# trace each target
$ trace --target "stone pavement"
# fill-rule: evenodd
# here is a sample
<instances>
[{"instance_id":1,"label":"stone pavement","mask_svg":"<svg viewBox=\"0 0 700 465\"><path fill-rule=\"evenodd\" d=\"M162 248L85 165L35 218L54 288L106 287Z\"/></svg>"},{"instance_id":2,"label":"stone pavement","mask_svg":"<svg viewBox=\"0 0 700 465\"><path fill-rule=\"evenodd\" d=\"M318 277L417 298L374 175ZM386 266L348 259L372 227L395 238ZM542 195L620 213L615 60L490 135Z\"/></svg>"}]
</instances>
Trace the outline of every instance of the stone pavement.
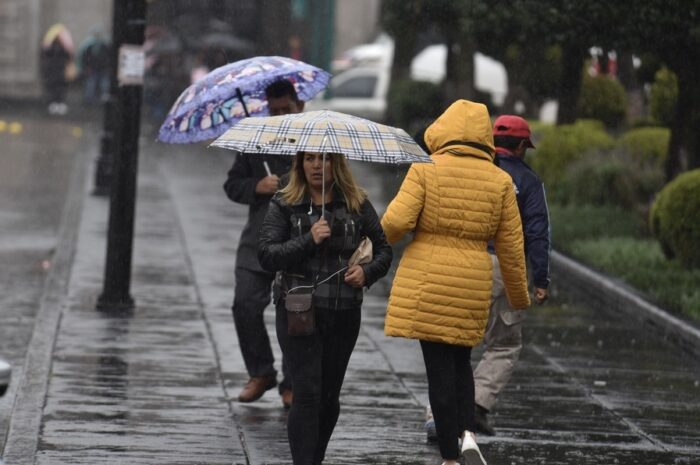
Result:
<instances>
[{"instance_id":1,"label":"stone pavement","mask_svg":"<svg viewBox=\"0 0 700 465\"><path fill-rule=\"evenodd\" d=\"M17 395L4 454L7 464L290 464L285 428L286 414L274 390L252 405L234 401L247 376L239 352L230 312L236 244L246 217L246 208L229 203L220 188L233 158L230 153L201 146L167 146L144 140L141 151L132 287L136 308L128 315L110 315L94 310L102 286L108 202L90 195L86 172L64 217L65 233L35 333ZM516 372L493 416L499 436L478 438L489 464L700 464L700 361L625 316L569 302L561 295L550 305L532 310L526 325L526 346ZM426 443L422 426L427 389L420 349L415 341L385 338L382 330L388 280L368 293L363 311L363 326L346 378L341 400L341 416L327 453L327 464L440 464L438 448ZM389 195L380 193L396 188L396 179L381 179L383 171L371 169L358 174L380 212ZM274 335L273 311L266 316L270 334Z\"/></svg>"}]
</instances>

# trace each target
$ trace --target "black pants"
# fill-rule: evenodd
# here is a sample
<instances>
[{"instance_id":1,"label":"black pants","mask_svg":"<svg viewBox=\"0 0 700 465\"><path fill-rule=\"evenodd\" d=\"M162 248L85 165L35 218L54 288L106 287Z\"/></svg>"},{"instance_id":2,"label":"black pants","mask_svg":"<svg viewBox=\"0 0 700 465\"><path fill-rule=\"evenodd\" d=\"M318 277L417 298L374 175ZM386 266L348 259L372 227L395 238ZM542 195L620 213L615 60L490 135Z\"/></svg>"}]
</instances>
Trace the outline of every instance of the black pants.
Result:
<instances>
[{"instance_id":1,"label":"black pants","mask_svg":"<svg viewBox=\"0 0 700 465\"><path fill-rule=\"evenodd\" d=\"M264 376L275 376L274 359L270 341L264 321L264 310L269 304L271 300L271 287L274 276L268 273L257 272L243 268L237 267L235 271L236 283L235 294L232 311L241 351L249 376L253 377ZM284 356L282 362L283 379L279 386L280 392L284 389L291 389L291 382Z\"/></svg>"},{"instance_id":2,"label":"black pants","mask_svg":"<svg viewBox=\"0 0 700 465\"><path fill-rule=\"evenodd\" d=\"M287 336L287 317L283 298L277 306L277 334L290 370L294 391L294 400L288 416L287 429L289 442L294 465L321 465L340 412L339 397L347 366L359 333L361 318L360 309L344 310L316 309L316 332L310 336Z\"/></svg>"},{"instance_id":3,"label":"black pants","mask_svg":"<svg viewBox=\"0 0 700 465\"><path fill-rule=\"evenodd\" d=\"M458 439L464 430L475 432L474 414L475 406L475 391L473 374L470 361L471 347L460 346L424 341L420 341L428 380L429 398L435 423L440 451L443 459L458 460L460 453L458 446Z\"/></svg>"}]
</instances>

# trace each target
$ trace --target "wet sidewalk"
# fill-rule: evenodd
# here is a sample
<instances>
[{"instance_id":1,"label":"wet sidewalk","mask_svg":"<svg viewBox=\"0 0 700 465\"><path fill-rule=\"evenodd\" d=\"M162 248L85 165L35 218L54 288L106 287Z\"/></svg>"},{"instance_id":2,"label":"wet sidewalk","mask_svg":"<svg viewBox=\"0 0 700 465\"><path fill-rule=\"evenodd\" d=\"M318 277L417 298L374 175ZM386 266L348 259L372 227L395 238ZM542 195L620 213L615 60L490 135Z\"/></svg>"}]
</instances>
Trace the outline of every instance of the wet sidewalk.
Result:
<instances>
[{"instance_id":1,"label":"wet sidewalk","mask_svg":"<svg viewBox=\"0 0 700 465\"><path fill-rule=\"evenodd\" d=\"M247 379L230 312L237 241L247 216L246 208L226 200L221 187L233 159L230 153L198 146L179 147L144 143L141 154L132 285L136 307L131 315L111 315L95 311L95 302L102 288L108 200L90 196L88 182L80 193L74 254L66 256L65 287L57 286L55 299L45 303L57 314L53 341L44 341L50 362L45 379L25 378L23 386L34 387L18 400L5 449L6 464L290 464L285 428L286 413L274 389L254 404L239 404L234 398ZM499 435L493 438L478 437L488 464L700 464L700 362L629 318L565 301L562 295L549 306L533 309L526 322L525 346L514 376L492 417ZM385 286L375 286L365 299L362 328L342 392L340 417L327 454L326 464L440 464L437 447L426 443L422 428L427 386L418 342L384 337ZM380 212L384 210L383 181L373 169L358 175ZM270 335L274 335L273 311L266 312Z\"/></svg>"}]
</instances>

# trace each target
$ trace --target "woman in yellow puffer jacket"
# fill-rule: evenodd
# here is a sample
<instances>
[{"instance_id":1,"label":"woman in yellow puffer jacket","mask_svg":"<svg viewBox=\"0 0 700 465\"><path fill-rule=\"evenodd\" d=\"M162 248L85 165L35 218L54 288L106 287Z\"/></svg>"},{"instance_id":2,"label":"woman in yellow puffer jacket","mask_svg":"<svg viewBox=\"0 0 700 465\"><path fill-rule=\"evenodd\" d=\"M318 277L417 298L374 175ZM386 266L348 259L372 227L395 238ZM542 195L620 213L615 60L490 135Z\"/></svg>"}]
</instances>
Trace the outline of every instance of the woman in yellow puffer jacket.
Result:
<instances>
[{"instance_id":1,"label":"woman in yellow puffer jacket","mask_svg":"<svg viewBox=\"0 0 700 465\"><path fill-rule=\"evenodd\" d=\"M416 232L401 259L391 291L385 325L386 335L420 340L427 372L430 403L433 411L441 454L446 464L455 464L459 456L458 437L462 435L462 452L467 464L485 464L474 439L474 381L470 363L471 349L482 340L488 317L492 282L492 261L487 251L488 242L493 241L500 262L508 299L513 308L524 309L529 306L522 228L512 180L509 175L494 165L494 147L490 118L485 105L458 99L426 131L424 137L434 163L412 165L397 195L390 204L381 222L389 243L395 243L412 230Z\"/></svg>"}]
</instances>

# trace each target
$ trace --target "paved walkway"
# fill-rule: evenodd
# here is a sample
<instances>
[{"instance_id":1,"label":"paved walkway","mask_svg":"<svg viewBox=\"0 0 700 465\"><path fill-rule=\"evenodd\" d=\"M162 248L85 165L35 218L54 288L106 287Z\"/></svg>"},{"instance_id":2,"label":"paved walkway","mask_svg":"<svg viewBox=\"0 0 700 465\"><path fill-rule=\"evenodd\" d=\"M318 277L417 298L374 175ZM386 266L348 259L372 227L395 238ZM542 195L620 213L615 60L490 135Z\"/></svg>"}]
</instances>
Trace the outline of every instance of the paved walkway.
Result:
<instances>
[{"instance_id":1,"label":"paved walkway","mask_svg":"<svg viewBox=\"0 0 700 465\"><path fill-rule=\"evenodd\" d=\"M233 292L233 266L238 237L246 218L246 208L229 203L220 187L233 158L229 153L200 146L167 146L145 142L141 154L132 287L136 308L131 315L108 315L94 310L103 281L107 200L90 196L88 183L80 184L73 210L68 209L62 253L37 325L25 373L20 385L5 450L6 464L290 464L285 428L286 414L274 390L254 404L242 405L234 399L247 378L229 310ZM700 362L624 316L607 313L604 309L567 304L562 296L549 306L533 310L527 322L527 345L515 375L493 416L499 436L478 439L490 464L700 464ZM376 286L365 300L362 329L343 388L341 416L329 448L327 464L440 464L437 447L426 443L421 421L428 390L417 342L385 338L382 331L386 286ZM389 178L385 189L375 170L368 170L360 176L382 212L381 190L395 188L396 179ZM266 315L270 333L274 335L272 310Z\"/></svg>"}]
</instances>

